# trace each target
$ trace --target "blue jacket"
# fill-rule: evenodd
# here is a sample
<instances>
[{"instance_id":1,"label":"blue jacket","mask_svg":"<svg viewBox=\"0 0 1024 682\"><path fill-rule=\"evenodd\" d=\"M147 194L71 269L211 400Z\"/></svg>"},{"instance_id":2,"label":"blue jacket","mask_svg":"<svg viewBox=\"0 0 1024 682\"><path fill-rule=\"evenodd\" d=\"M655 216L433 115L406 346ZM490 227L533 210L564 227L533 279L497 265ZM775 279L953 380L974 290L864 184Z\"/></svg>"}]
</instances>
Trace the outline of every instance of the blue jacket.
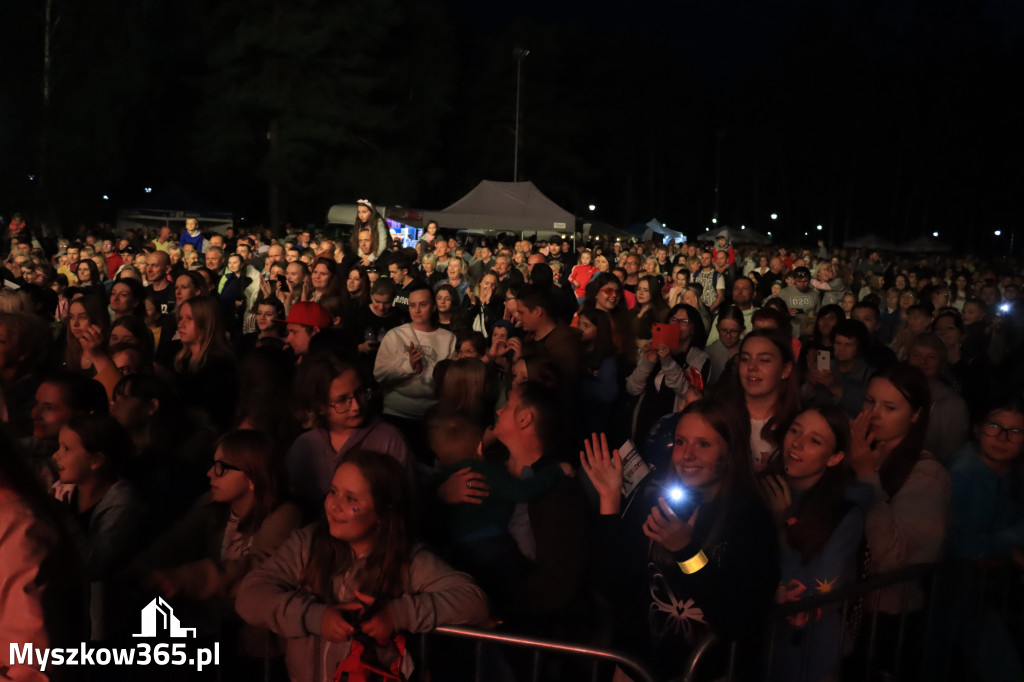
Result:
<instances>
[{"instance_id":1,"label":"blue jacket","mask_svg":"<svg viewBox=\"0 0 1024 682\"><path fill-rule=\"evenodd\" d=\"M204 237L201 233L197 233L195 237L192 237L187 230L182 232L179 242L179 246L183 249L186 244L192 244L198 254L203 252Z\"/></svg>"},{"instance_id":2,"label":"blue jacket","mask_svg":"<svg viewBox=\"0 0 1024 682\"><path fill-rule=\"evenodd\" d=\"M972 442L963 447L953 458L951 467L952 491L952 516L949 534L949 548L953 556L973 560L1009 557L1012 547L1024 547L1024 488L1021 484L1020 473L1014 470L999 476L985 464L978 453L976 444Z\"/></svg>"}]
</instances>

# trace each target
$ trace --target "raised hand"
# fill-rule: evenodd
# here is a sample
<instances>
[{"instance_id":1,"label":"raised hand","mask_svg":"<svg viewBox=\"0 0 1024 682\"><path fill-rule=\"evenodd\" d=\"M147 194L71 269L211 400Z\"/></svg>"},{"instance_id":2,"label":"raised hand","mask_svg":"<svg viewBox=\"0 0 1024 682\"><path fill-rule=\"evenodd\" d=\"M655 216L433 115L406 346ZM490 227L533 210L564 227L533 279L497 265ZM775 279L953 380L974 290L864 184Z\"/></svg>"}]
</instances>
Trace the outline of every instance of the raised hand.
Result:
<instances>
[{"instance_id":1,"label":"raised hand","mask_svg":"<svg viewBox=\"0 0 1024 682\"><path fill-rule=\"evenodd\" d=\"M621 506L621 491L623 479L622 464L618 450L609 451L606 435L593 433L590 440L584 440L584 448L580 455L581 465L599 495L601 514L614 514L619 513Z\"/></svg>"},{"instance_id":2,"label":"raised hand","mask_svg":"<svg viewBox=\"0 0 1024 682\"><path fill-rule=\"evenodd\" d=\"M851 423L851 436L849 452L849 460L852 467L859 477L869 476L876 471L879 464L880 454L873 446L873 436L870 431L871 412L865 408Z\"/></svg>"}]
</instances>

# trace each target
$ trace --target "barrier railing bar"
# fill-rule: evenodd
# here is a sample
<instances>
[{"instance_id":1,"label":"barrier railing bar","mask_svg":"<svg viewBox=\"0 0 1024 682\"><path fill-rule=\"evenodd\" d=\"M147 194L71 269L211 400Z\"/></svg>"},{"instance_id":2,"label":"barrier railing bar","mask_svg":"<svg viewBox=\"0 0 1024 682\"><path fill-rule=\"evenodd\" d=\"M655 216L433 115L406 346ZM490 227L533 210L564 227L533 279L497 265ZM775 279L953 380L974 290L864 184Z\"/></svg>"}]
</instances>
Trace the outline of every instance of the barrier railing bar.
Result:
<instances>
[{"instance_id":1,"label":"barrier railing bar","mask_svg":"<svg viewBox=\"0 0 1024 682\"><path fill-rule=\"evenodd\" d=\"M768 651L767 663L765 671L765 682L768 682L771 678L771 671L774 660L776 634L778 623L778 619L772 619L770 626L768 645L769 650Z\"/></svg>"},{"instance_id":2,"label":"barrier railing bar","mask_svg":"<svg viewBox=\"0 0 1024 682\"><path fill-rule=\"evenodd\" d=\"M432 633L492 642L505 645L536 649L605 660L624 666L640 676L633 678L640 682L657 682L657 678L638 660L617 651L591 648L570 643L530 638L465 628L444 626L436 628Z\"/></svg>"},{"instance_id":3,"label":"barrier railing bar","mask_svg":"<svg viewBox=\"0 0 1024 682\"><path fill-rule=\"evenodd\" d=\"M868 647L866 658L865 676L864 678L865 682L869 682L871 678L877 633L878 617L878 609L872 609L872 614ZM877 594L877 592L872 592L872 594Z\"/></svg>"},{"instance_id":4,"label":"barrier railing bar","mask_svg":"<svg viewBox=\"0 0 1024 682\"><path fill-rule=\"evenodd\" d=\"M696 669L702 656L720 639L712 633L708 633L696 644L688 657L684 667L684 673L682 678L682 682L693 682L695 679Z\"/></svg>"},{"instance_id":5,"label":"barrier railing bar","mask_svg":"<svg viewBox=\"0 0 1024 682\"><path fill-rule=\"evenodd\" d=\"M920 670L927 670L929 651L932 633L939 592L938 590L939 586L941 571L937 571L933 574L929 590L928 606L924 628L924 633L922 638ZM938 669L943 670L948 670L948 662L952 656L949 652L949 647L941 646L940 650L944 652L943 657L943 665Z\"/></svg>"},{"instance_id":6,"label":"barrier railing bar","mask_svg":"<svg viewBox=\"0 0 1024 682\"><path fill-rule=\"evenodd\" d=\"M838 648L839 655L841 661L845 656L845 644L847 633L847 628L849 613L849 600L845 598L842 602L841 616L840 633Z\"/></svg>"},{"instance_id":7,"label":"barrier railing bar","mask_svg":"<svg viewBox=\"0 0 1024 682\"><path fill-rule=\"evenodd\" d=\"M805 632L801 648L802 661L800 682L807 682L808 678L808 665L810 658L812 649L811 644L815 622L812 612L810 616Z\"/></svg>"},{"instance_id":8,"label":"barrier railing bar","mask_svg":"<svg viewBox=\"0 0 1024 682\"><path fill-rule=\"evenodd\" d=\"M930 571L939 569L942 564L932 563L918 565L873 576L866 580L854 583L843 588L797 601L783 603L775 607L772 611L773 616L783 616L794 615L822 606L875 591L880 588L895 585L917 577L925 575Z\"/></svg>"},{"instance_id":9,"label":"barrier railing bar","mask_svg":"<svg viewBox=\"0 0 1024 682\"><path fill-rule=\"evenodd\" d=\"M907 604L909 589L911 582L907 581L903 585L901 592L898 638L893 671L894 675L898 680L901 666L903 648L905 641L905 633L907 613Z\"/></svg>"}]
</instances>

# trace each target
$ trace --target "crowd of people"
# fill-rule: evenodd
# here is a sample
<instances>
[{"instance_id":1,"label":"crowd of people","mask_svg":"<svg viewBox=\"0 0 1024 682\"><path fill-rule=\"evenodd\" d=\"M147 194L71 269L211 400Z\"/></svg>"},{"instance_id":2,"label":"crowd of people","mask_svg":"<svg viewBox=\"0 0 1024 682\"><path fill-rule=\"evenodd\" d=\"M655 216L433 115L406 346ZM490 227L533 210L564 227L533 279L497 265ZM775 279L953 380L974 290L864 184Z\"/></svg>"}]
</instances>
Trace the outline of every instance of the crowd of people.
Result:
<instances>
[{"instance_id":1,"label":"crowd of people","mask_svg":"<svg viewBox=\"0 0 1024 682\"><path fill-rule=\"evenodd\" d=\"M135 631L140 606L159 594L201 631L224 642L227 669L253 672L277 652L292 680L329 680L352 666L380 666L404 675L413 669L401 635L461 624L624 649L667 678L679 674L692 647L709 632L745 647L744 666L763 668L764 621L774 605L822 595L877 574L951 557L1024 567L1024 500L1019 459L1024 448L1022 270L969 256L907 256L841 249L732 245L724 237L706 245L447 236L431 223L413 248L394 242L374 205L362 199L348 240L293 229L281 238L259 229L206 233L190 218L179 235L168 226L115 234L104 226L63 239L36 240L24 222L11 226L0 294L0 629L11 642L113 641ZM847 612L839 606L788 619L774 631L773 674L776 679L834 679L855 642L842 639ZM916 586L883 591L864 604L885 628L922 609L926 595ZM2 651L0 679L47 679ZM530 664L509 656L496 663L495 679L512 679Z\"/></svg>"}]
</instances>

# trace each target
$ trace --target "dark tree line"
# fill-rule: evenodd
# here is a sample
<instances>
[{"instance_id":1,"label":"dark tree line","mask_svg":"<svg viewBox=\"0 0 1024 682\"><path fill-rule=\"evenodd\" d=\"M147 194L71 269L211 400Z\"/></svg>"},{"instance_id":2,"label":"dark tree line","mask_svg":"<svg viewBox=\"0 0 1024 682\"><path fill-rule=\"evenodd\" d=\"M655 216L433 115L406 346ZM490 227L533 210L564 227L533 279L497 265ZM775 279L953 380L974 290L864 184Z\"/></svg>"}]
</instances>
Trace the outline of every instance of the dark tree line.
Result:
<instances>
[{"instance_id":1,"label":"dark tree line","mask_svg":"<svg viewBox=\"0 0 1024 682\"><path fill-rule=\"evenodd\" d=\"M692 234L711 223L717 182L719 224L746 225L795 240L820 222L831 240L874 230L904 241L932 231L976 235L1015 228L1019 219L1021 72L1024 10L1007 3L796 1L640 7L619 17L614 10L572 11L573 2L553 12L528 4L519 16L429 0L276 0L120 0L9 0L0 9L9 38L0 49L5 66L0 112L0 212L32 210L66 227L103 217L140 200L141 187L180 183L205 201L257 220L320 223L329 204L365 196L380 203L441 208L485 178L508 181L512 174L516 45L531 49L522 67L520 178L532 180L556 201L581 215L596 202L599 217L618 224L658 217ZM50 70L44 70L44 37L50 28ZM44 104L43 84L48 73L50 93Z\"/></svg>"}]
</instances>

